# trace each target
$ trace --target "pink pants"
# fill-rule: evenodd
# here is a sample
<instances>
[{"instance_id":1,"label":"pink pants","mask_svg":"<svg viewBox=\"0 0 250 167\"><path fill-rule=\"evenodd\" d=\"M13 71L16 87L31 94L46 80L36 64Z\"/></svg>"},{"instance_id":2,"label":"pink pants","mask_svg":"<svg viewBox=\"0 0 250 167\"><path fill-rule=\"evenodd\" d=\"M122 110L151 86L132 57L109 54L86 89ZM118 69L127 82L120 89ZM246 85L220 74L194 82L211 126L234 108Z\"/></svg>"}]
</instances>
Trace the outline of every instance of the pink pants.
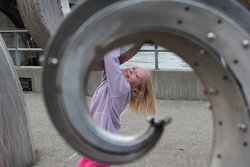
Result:
<instances>
[{"instance_id":1,"label":"pink pants","mask_svg":"<svg viewBox=\"0 0 250 167\"><path fill-rule=\"evenodd\" d=\"M85 157L83 157L80 162L78 166L79 167L111 167L108 165L101 164L97 162L96 162Z\"/></svg>"}]
</instances>

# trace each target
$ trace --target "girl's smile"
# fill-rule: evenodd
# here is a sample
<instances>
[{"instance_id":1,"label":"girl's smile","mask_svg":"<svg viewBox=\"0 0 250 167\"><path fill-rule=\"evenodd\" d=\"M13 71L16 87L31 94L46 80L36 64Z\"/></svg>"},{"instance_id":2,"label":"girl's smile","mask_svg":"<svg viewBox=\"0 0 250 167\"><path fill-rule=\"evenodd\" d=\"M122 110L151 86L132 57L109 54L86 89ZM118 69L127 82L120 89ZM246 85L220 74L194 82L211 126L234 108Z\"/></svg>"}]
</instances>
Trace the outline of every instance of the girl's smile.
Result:
<instances>
[{"instance_id":1,"label":"girl's smile","mask_svg":"<svg viewBox=\"0 0 250 167\"><path fill-rule=\"evenodd\" d=\"M146 71L148 70L143 67L139 67L135 66L135 67L125 69L123 73L125 78L127 81L128 82L132 85L137 86L144 82L146 80L147 74L148 72Z\"/></svg>"}]
</instances>

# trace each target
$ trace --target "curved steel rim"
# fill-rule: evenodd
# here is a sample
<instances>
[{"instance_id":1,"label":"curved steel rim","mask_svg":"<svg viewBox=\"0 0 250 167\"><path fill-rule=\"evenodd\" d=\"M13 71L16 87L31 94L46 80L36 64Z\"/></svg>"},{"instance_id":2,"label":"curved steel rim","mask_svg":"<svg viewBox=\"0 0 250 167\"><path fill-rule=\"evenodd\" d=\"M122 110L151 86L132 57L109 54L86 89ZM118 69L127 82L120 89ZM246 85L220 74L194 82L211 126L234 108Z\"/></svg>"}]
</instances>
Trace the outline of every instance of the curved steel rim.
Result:
<instances>
[{"instance_id":1,"label":"curved steel rim","mask_svg":"<svg viewBox=\"0 0 250 167\"><path fill-rule=\"evenodd\" d=\"M85 22L73 36L69 44L65 43L58 53L51 47L59 45L56 41L61 41L57 36L48 51L46 60L44 77L45 91L45 97L53 96L56 100L52 102L47 102L49 110L56 109L54 105L60 104L62 108L72 106L69 98L77 97L81 100L84 99L84 94L75 92L83 89L79 82L86 75L87 67L77 67L74 71L72 76L66 75L73 62L76 63L80 60L84 60L87 64L91 62L97 48L111 49L110 43L114 47L131 42L138 42L138 37L143 37L142 39L146 40L150 39L168 48L172 48L176 53L181 52L171 44L166 46L167 41L160 37L157 32L168 34L167 32L176 33L192 41L196 41L198 44L203 46L198 49L208 49L207 54L204 58L211 58L211 65L218 64L214 67L217 71L221 71L220 76L227 76L228 86L226 90L230 90L231 95L234 95L234 99L230 98L218 79L215 83L211 82L211 75L205 71L213 71L210 66L206 66L202 58L193 58L192 60L179 53L185 60L191 64L204 83L207 88L207 92L213 107L215 118L215 144L213 157L211 163L212 166L234 166L236 162L240 162L244 165L248 164L247 159L243 156L234 156L225 149L226 147L233 148L242 155L249 153L249 149L241 149L242 141L249 141L249 133L246 132L242 134L240 130L236 128L239 123L244 123L249 126L248 104L249 100L248 93L249 78L247 72L249 68L244 60L250 60L247 56L249 51L241 42L249 38L249 34L244 31L238 24L217 10L208 7L202 4L191 1L144 1L136 0L112 4L108 9L109 12L103 10L96 14L94 23L89 20ZM111 25L121 15L125 16L123 21L128 24L117 25L119 28L110 31L102 37L94 47L82 39L89 39L88 34L92 31L98 32L96 36L103 31L97 25ZM207 20L213 29L199 24L199 29L190 25L190 19L193 19L195 13L197 23L202 23ZM215 61L219 55L224 59L233 74L228 73L223 65ZM168 7L167 12L163 13L155 11L155 14L147 13L147 8L153 9L158 9L162 7ZM143 14L143 20L138 23L135 22L140 17L129 20L139 9ZM77 129L75 122L70 125L61 121L56 125L58 129L62 125L76 128L79 136L82 130ZM228 125L225 133L221 128L220 121ZM67 31L67 20L64 25L65 25L58 34ZM68 116L72 118L72 113L65 114L61 113L64 119ZM237 82L241 84L246 99L243 99L242 93L240 87ZM57 64L50 63L53 58L58 60ZM80 58L79 53L87 53L85 57ZM224 43L230 39L235 39L232 43ZM48 87L48 81L56 84ZM138 32L148 31L142 36ZM197 64L204 64L204 70L201 66L197 67ZM73 105L80 105L79 101L75 101ZM164 18L164 20L155 20L156 16L159 18ZM225 104L221 103L222 99L227 99ZM77 149L83 153L88 154L87 151ZM65 110L61 108L64 112L71 111L69 108ZM76 106L82 110L85 106ZM78 143L72 143L76 149ZM80 44L85 44L84 47L79 48ZM71 79L77 81L76 83L70 82ZM110 136L104 133L100 133L107 136L107 140ZM222 31L226 26L227 32ZM236 53L240 54L239 57L235 57ZM67 61L68 57L72 58L71 61ZM46 75L46 71L53 72ZM106 162L108 160L101 159L99 160ZM98 154L93 158L97 160ZM208 80L203 74L208 75ZM50 113L55 122L55 117ZM100 131L90 124L95 130ZM188 23L185 25L180 23L180 19L182 23ZM225 114L231 118L228 120ZM240 67L237 63L242 62ZM173 18L172 12L176 14ZM216 58L208 55L215 55ZM80 13L75 12L75 16ZM86 27L85 26L91 27L91 30ZM223 46L223 50L218 49ZM69 85L74 86L74 88L69 87ZM86 135L81 137L86 139ZM191 10L187 11L188 6ZM219 18L222 22L218 23ZM126 28L131 30L129 33ZM49 91L56 94L52 95ZM222 141L227 138L226 142ZM150 30L146 29L150 26ZM71 55L79 55L74 57ZM83 70L83 73L78 72ZM225 158L220 158L225 155ZM231 137L230 141L227 139Z\"/></svg>"},{"instance_id":2,"label":"curved steel rim","mask_svg":"<svg viewBox=\"0 0 250 167\"><path fill-rule=\"evenodd\" d=\"M70 13L69 0L49 1L39 0L35 2L34 0L18 0L18 6L23 19L26 23L25 24L32 36L39 45L40 47L45 48L49 39L55 32L59 25L66 15ZM133 57L135 55L133 54L129 55L126 53L130 53L130 49L140 49L140 45L136 45L135 47L129 48L122 54L123 60L126 61ZM94 68L93 66L93 70L103 70L103 61L101 60L96 62ZM86 12L85 16L93 14L98 7L97 8L93 8L86 10Z\"/></svg>"},{"instance_id":3,"label":"curved steel rim","mask_svg":"<svg viewBox=\"0 0 250 167\"><path fill-rule=\"evenodd\" d=\"M133 44L132 46L128 45L128 46L121 47L125 49L124 52L121 52L121 56L119 58L120 64L122 64L128 61L129 60L139 51L143 44ZM104 60L102 59L98 59L100 60L94 60L90 68L91 71L99 71L104 70Z\"/></svg>"},{"instance_id":4,"label":"curved steel rim","mask_svg":"<svg viewBox=\"0 0 250 167\"><path fill-rule=\"evenodd\" d=\"M65 15L69 12L69 1L67 0L50 1L38 0L17 0L18 9L19 9L22 18L27 28L32 36L39 45L40 47L45 48L47 43L47 42L51 36L56 30L56 29L63 19Z\"/></svg>"},{"instance_id":5,"label":"curved steel rim","mask_svg":"<svg viewBox=\"0 0 250 167\"><path fill-rule=\"evenodd\" d=\"M219 0L221 1L215 0L196 0L194 1L201 2L210 6L221 11L223 13L227 15L231 18L236 22L242 26L246 31L250 32L250 24L249 15L249 11L243 7L238 3L237 4L236 0Z\"/></svg>"}]
</instances>

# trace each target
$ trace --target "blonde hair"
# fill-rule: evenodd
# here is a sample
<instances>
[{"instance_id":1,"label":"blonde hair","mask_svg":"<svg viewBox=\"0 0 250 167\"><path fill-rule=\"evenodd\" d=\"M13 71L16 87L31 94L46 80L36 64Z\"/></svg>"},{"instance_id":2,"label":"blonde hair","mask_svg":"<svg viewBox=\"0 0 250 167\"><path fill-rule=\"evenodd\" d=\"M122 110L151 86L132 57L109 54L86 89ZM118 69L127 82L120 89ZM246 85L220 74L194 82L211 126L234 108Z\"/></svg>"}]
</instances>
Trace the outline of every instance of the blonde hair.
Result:
<instances>
[{"instance_id":1,"label":"blonde hair","mask_svg":"<svg viewBox=\"0 0 250 167\"><path fill-rule=\"evenodd\" d=\"M129 103L129 108L134 112L140 115L147 116L152 116L156 115L156 103L154 91L151 77L150 72L147 70L148 73L145 81L139 85L139 91L136 91L136 92L132 90L131 93L131 99Z\"/></svg>"}]
</instances>

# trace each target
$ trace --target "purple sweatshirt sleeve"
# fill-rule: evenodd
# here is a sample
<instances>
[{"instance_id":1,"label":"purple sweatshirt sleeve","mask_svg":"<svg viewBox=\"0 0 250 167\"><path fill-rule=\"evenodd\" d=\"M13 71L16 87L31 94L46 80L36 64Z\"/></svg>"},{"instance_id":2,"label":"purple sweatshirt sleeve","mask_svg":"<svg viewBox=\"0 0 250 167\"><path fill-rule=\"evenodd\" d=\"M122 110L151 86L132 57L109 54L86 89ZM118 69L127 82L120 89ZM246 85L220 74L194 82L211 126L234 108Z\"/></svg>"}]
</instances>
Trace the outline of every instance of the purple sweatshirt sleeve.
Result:
<instances>
[{"instance_id":1,"label":"purple sweatshirt sleeve","mask_svg":"<svg viewBox=\"0 0 250 167\"><path fill-rule=\"evenodd\" d=\"M122 72L119 68L119 62L118 58L120 55L120 50L116 49L106 54L104 58L105 68L102 81L96 90L91 100L90 113L92 117L100 126L109 131L116 134L119 134L120 126L121 124L120 119L120 115L125 108L129 102L131 98L131 89L130 85L126 80Z\"/></svg>"},{"instance_id":2,"label":"purple sweatshirt sleeve","mask_svg":"<svg viewBox=\"0 0 250 167\"><path fill-rule=\"evenodd\" d=\"M104 58L105 68L106 75L109 87L111 98L113 98L121 96L125 94L129 91L131 90L130 85L126 80L122 72L119 68L119 61L118 57L120 56L120 49L116 49L107 53Z\"/></svg>"}]
</instances>

